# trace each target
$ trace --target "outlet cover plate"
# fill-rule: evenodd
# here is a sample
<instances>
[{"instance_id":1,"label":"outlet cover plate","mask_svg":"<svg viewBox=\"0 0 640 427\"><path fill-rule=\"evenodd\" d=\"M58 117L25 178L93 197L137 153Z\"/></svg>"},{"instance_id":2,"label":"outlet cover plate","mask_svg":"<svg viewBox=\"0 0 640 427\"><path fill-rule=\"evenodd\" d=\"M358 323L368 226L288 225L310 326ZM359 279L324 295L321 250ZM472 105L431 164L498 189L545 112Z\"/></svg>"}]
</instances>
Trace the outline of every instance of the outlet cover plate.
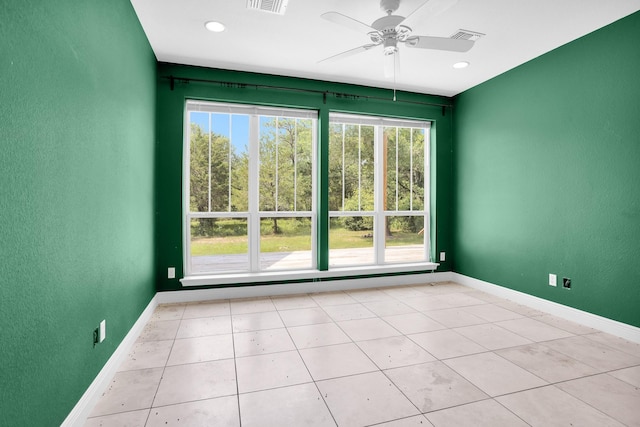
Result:
<instances>
[{"instance_id":1,"label":"outlet cover plate","mask_svg":"<svg viewBox=\"0 0 640 427\"><path fill-rule=\"evenodd\" d=\"M440 262L445 262L446 258L446 253L444 252L440 252L439 257Z\"/></svg>"},{"instance_id":2,"label":"outlet cover plate","mask_svg":"<svg viewBox=\"0 0 640 427\"><path fill-rule=\"evenodd\" d=\"M175 268L173 267L169 267L168 270L168 279L174 279L175 277Z\"/></svg>"},{"instance_id":3,"label":"outlet cover plate","mask_svg":"<svg viewBox=\"0 0 640 427\"><path fill-rule=\"evenodd\" d=\"M104 320L100 322L99 329L99 335L98 342L101 343L105 340L106 336L106 320Z\"/></svg>"},{"instance_id":4,"label":"outlet cover plate","mask_svg":"<svg viewBox=\"0 0 640 427\"><path fill-rule=\"evenodd\" d=\"M554 274L549 274L549 285L552 286L556 287L557 285L557 276Z\"/></svg>"}]
</instances>

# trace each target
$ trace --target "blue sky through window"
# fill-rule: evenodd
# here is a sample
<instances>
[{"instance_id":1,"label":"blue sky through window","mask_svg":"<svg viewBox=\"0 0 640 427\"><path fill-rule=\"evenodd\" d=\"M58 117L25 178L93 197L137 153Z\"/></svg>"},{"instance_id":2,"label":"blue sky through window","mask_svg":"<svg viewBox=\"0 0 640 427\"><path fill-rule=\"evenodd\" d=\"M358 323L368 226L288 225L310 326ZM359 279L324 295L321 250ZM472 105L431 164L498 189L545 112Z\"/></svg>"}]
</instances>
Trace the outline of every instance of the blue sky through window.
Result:
<instances>
[{"instance_id":1,"label":"blue sky through window","mask_svg":"<svg viewBox=\"0 0 640 427\"><path fill-rule=\"evenodd\" d=\"M238 114L224 114L201 112L190 112L190 119L191 123L198 125L205 134L209 133L209 117L211 114L211 129L213 133L231 138L231 143L236 149L236 153L244 152L248 152L249 128L249 116Z\"/></svg>"}]
</instances>

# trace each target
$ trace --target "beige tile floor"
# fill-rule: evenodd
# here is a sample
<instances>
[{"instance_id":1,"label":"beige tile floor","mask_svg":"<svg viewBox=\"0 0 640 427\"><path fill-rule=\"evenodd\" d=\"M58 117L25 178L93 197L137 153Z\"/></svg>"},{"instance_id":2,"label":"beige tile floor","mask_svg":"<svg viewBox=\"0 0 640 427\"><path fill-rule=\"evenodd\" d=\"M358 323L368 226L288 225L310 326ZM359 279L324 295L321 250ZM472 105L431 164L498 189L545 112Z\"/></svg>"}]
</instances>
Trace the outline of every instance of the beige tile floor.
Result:
<instances>
[{"instance_id":1,"label":"beige tile floor","mask_svg":"<svg viewBox=\"0 0 640 427\"><path fill-rule=\"evenodd\" d=\"M640 346L606 334L451 282L401 287L159 306L86 422L86 426L373 426L640 426Z\"/></svg>"}]
</instances>

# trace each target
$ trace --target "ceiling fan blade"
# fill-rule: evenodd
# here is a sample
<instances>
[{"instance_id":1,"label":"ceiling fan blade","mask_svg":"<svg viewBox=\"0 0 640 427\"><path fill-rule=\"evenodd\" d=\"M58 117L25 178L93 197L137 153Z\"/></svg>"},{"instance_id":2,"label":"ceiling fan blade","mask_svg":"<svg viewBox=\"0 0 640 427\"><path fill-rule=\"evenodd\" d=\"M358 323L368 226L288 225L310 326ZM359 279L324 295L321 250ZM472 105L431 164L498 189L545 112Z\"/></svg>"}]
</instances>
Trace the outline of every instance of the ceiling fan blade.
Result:
<instances>
[{"instance_id":1,"label":"ceiling fan blade","mask_svg":"<svg viewBox=\"0 0 640 427\"><path fill-rule=\"evenodd\" d=\"M463 39L456 39L440 37L422 36L414 36L409 38L405 42L405 46L412 48L430 49L457 52L467 52L473 47L474 41Z\"/></svg>"},{"instance_id":2,"label":"ceiling fan blade","mask_svg":"<svg viewBox=\"0 0 640 427\"><path fill-rule=\"evenodd\" d=\"M412 24L417 22L420 18L426 19L430 19L442 13L457 4L458 0L426 0L422 5L409 14L401 24L405 26L412 27Z\"/></svg>"},{"instance_id":3,"label":"ceiling fan blade","mask_svg":"<svg viewBox=\"0 0 640 427\"><path fill-rule=\"evenodd\" d=\"M366 45L360 46L359 47L345 51L336 55L325 58L317 63L326 62L331 62L351 56L368 50L378 46L378 44L370 44Z\"/></svg>"},{"instance_id":4,"label":"ceiling fan blade","mask_svg":"<svg viewBox=\"0 0 640 427\"><path fill-rule=\"evenodd\" d=\"M362 34L366 34L372 31L378 31L368 25L361 22L357 20L337 12L328 12L321 15L322 18L331 22L338 24L356 31Z\"/></svg>"}]
</instances>

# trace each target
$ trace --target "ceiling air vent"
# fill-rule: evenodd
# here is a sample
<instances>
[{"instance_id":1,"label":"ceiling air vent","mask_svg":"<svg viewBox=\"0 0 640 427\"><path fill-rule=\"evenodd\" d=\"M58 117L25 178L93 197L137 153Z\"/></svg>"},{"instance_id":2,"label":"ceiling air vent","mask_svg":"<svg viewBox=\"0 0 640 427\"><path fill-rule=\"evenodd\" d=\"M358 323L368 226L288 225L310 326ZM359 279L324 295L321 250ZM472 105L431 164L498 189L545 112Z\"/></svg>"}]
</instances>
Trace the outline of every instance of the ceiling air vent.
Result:
<instances>
[{"instance_id":1,"label":"ceiling air vent","mask_svg":"<svg viewBox=\"0 0 640 427\"><path fill-rule=\"evenodd\" d=\"M476 41L480 38L485 35L485 34L467 30L461 29L457 31L457 32L450 36L450 38L455 39L461 39L465 40Z\"/></svg>"},{"instance_id":2,"label":"ceiling air vent","mask_svg":"<svg viewBox=\"0 0 640 427\"><path fill-rule=\"evenodd\" d=\"M247 9L260 11L283 15L286 11L288 0L247 0Z\"/></svg>"}]
</instances>

